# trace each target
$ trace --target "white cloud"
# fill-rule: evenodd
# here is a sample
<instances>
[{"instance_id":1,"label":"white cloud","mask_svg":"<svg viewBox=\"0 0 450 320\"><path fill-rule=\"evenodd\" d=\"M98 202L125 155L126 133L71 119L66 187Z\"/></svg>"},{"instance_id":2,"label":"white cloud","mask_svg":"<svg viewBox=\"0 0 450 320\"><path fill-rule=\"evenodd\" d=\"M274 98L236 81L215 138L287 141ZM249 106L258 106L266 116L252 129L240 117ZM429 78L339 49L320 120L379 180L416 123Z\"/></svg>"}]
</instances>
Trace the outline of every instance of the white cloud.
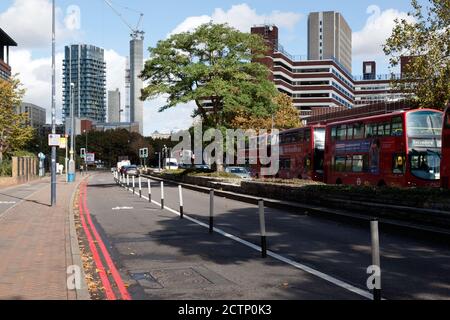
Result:
<instances>
[{"instance_id":1,"label":"white cloud","mask_svg":"<svg viewBox=\"0 0 450 320\"><path fill-rule=\"evenodd\" d=\"M126 61L126 57L119 55L116 51L109 49L111 50L105 50L105 60L107 68L106 78L106 84L107 90L115 91L118 87L121 93L121 105L124 106L125 104L126 93L125 90L125 75Z\"/></svg>"},{"instance_id":2,"label":"white cloud","mask_svg":"<svg viewBox=\"0 0 450 320\"><path fill-rule=\"evenodd\" d=\"M186 104L182 104L167 110L161 113L157 111L165 104L165 97L159 97L144 103L144 135L149 136L156 130L162 133L169 133L173 131L185 130L192 126L193 122L192 114L196 107L194 102Z\"/></svg>"},{"instance_id":3,"label":"white cloud","mask_svg":"<svg viewBox=\"0 0 450 320\"><path fill-rule=\"evenodd\" d=\"M51 42L52 28L51 18L52 8L51 0L15 0L11 6L5 11L0 14L0 25L18 44L22 48L37 48L49 46ZM76 22L75 6L71 6L72 10L68 14L65 20L61 9L57 7L56 16L56 36L59 41L67 39L72 39L77 37L79 23Z\"/></svg>"},{"instance_id":4,"label":"white cloud","mask_svg":"<svg viewBox=\"0 0 450 320\"><path fill-rule=\"evenodd\" d=\"M24 101L36 104L47 109L47 121L50 121L51 113L51 81L52 77L51 62L51 57L47 58L34 59L30 50L13 50L11 54L11 64L14 74L19 73L18 77L26 90ZM61 119L62 97L62 66L63 54L59 52L56 56L56 92L57 119Z\"/></svg>"},{"instance_id":5,"label":"white cloud","mask_svg":"<svg viewBox=\"0 0 450 320\"><path fill-rule=\"evenodd\" d=\"M379 56L383 55L382 46L391 35L395 24L394 21L396 18L401 19L405 19L412 22L413 18L408 16L406 12L402 12L395 9L388 9L383 11L376 5L372 5L367 8L367 14L370 14L363 29L353 33L353 54L357 56L364 55L369 57L372 56Z\"/></svg>"},{"instance_id":6,"label":"white cloud","mask_svg":"<svg viewBox=\"0 0 450 320\"><path fill-rule=\"evenodd\" d=\"M170 34L190 31L203 24L211 21L215 23L227 23L231 26L243 32L249 32L251 27L254 25L263 24L275 24L281 28L285 28L292 31L303 15L297 13L274 11L269 14L259 14L247 4L243 3L244 4L234 5L227 11L221 8L216 8L210 16L206 15L189 17L187 18L173 30Z\"/></svg>"}]
</instances>

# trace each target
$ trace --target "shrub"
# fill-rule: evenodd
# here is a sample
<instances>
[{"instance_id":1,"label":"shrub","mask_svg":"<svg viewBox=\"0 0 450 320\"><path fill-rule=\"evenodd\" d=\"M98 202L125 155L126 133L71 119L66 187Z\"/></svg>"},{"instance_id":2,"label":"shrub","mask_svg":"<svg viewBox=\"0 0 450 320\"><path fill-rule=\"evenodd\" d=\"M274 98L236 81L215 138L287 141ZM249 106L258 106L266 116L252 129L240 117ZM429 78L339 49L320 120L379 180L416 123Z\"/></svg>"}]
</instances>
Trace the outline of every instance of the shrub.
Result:
<instances>
[{"instance_id":1,"label":"shrub","mask_svg":"<svg viewBox=\"0 0 450 320\"><path fill-rule=\"evenodd\" d=\"M9 177L12 176L12 165L11 160L5 160L1 163L0 164L0 176L5 176Z\"/></svg>"}]
</instances>

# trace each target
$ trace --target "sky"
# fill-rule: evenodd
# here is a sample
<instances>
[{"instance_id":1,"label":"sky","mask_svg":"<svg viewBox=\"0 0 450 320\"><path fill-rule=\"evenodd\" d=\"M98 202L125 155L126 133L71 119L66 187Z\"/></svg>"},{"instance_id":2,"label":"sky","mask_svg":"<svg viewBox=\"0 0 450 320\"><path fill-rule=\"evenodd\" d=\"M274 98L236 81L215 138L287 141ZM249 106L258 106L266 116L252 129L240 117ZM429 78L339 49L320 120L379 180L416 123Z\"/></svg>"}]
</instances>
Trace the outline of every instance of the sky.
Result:
<instances>
[{"instance_id":1,"label":"sky","mask_svg":"<svg viewBox=\"0 0 450 320\"><path fill-rule=\"evenodd\" d=\"M396 18L406 18L411 8L409 0L375 0L343 1L321 0L312 1L300 0L235 0L193 0L189 1L169 0L162 1L144 0L110 0L130 26L135 27L139 19L139 13L143 13L144 17L141 28L145 31L145 48L155 46L158 40L164 39L173 33L191 30L203 23L211 21L228 24L244 32L249 32L251 26L259 24L276 24L280 29L280 42L289 53L296 55L307 55L307 17L309 12L320 11L337 11L343 14L353 31L353 73L359 76L362 72L362 61L369 60L377 61L377 73L389 73L388 60L384 55L381 46L390 35ZM83 43L95 45L105 49L105 58L107 65L107 90L119 88L124 94L126 58L129 54L130 29L126 25L103 0L56 0L57 8L57 65L57 99L58 119L61 119L62 91L62 63L64 46L74 43ZM0 0L0 27L8 33L19 45L11 51L11 66L27 91L24 101L37 104L50 110L51 100L51 0ZM144 103L144 134L148 135L157 130L166 133L190 127L192 120L193 103L178 106L162 113L157 112L164 103L165 98L161 97ZM148 56L148 51L144 51L144 56ZM46 117L50 120L49 110ZM427 4L425 0L420 3Z\"/></svg>"}]
</instances>

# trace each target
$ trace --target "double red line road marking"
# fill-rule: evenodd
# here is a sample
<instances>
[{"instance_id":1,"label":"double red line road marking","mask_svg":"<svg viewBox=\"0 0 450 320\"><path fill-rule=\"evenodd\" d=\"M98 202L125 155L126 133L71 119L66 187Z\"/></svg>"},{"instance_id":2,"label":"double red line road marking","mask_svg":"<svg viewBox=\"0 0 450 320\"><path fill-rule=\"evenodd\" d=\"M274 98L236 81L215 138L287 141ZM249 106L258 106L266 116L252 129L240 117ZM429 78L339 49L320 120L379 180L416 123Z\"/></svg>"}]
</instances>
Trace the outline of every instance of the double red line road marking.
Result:
<instances>
[{"instance_id":1,"label":"double red line road marking","mask_svg":"<svg viewBox=\"0 0 450 320\"><path fill-rule=\"evenodd\" d=\"M110 272L120 294L121 300L131 300L131 297L128 292L119 273L112 260L107 249L92 220L87 204L87 183L83 182L80 187L79 202L80 220L88 241L91 252L102 283L108 300L117 300L117 297L114 291L108 276L108 271ZM101 256L103 257L108 269L105 269ZM99 253L98 247L100 249Z\"/></svg>"}]
</instances>

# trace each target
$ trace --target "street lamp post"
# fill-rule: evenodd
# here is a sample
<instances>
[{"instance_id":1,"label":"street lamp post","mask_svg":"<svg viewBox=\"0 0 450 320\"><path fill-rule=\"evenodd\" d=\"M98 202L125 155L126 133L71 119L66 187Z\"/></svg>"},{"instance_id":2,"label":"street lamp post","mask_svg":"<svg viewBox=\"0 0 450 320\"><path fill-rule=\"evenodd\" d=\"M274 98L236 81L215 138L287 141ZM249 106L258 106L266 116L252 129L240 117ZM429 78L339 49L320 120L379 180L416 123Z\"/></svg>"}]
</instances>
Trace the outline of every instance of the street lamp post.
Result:
<instances>
[{"instance_id":1,"label":"street lamp post","mask_svg":"<svg viewBox=\"0 0 450 320\"><path fill-rule=\"evenodd\" d=\"M158 167L160 173L161 170L161 152L156 152L155 155L157 154L158 156Z\"/></svg>"},{"instance_id":2,"label":"street lamp post","mask_svg":"<svg viewBox=\"0 0 450 320\"><path fill-rule=\"evenodd\" d=\"M86 130L84 130L85 138L85 156L84 161L85 159L85 168L87 174L88 171L87 157L88 149L88 131Z\"/></svg>"},{"instance_id":3,"label":"street lamp post","mask_svg":"<svg viewBox=\"0 0 450 320\"><path fill-rule=\"evenodd\" d=\"M55 12L55 0L53 0L52 3L52 102L51 106L52 126L52 134L56 134L56 72L55 63L56 59L55 55L56 45L56 35ZM56 206L56 161L57 153L56 146L52 146L51 155L51 206Z\"/></svg>"},{"instance_id":4,"label":"street lamp post","mask_svg":"<svg viewBox=\"0 0 450 320\"><path fill-rule=\"evenodd\" d=\"M69 150L68 141L68 134L65 135L66 140L65 157L65 170L66 178L66 182L68 182L68 169L69 163L68 148Z\"/></svg>"},{"instance_id":5,"label":"street lamp post","mask_svg":"<svg viewBox=\"0 0 450 320\"><path fill-rule=\"evenodd\" d=\"M164 145L164 153L163 162L164 162L162 167L165 168L166 159L168 158L167 151L167 147L168 146Z\"/></svg>"},{"instance_id":6,"label":"street lamp post","mask_svg":"<svg viewBox=\"0 0 450 320\"><path fill-rule=\"evenodd\" d=\"M71 137L70 156L69 167L68 182L74 182L75 180L75 171L74 150L75 128L74 107L74 90L75 84L71 82L70 86L71 90L71 101L70 105L71 123Z\"/></svg>"}]
</instances>

